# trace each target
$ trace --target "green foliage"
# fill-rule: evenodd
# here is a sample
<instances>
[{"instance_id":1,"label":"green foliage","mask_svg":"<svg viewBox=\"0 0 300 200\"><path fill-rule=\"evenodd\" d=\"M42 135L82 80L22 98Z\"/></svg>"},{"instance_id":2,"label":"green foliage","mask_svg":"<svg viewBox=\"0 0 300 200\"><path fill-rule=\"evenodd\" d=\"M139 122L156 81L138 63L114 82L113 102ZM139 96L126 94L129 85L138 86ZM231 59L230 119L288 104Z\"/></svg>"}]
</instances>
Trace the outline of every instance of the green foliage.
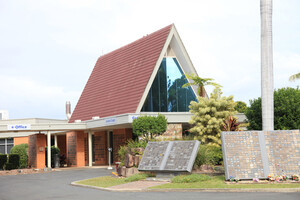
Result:
<instances>
[{"instance_id":1,"label":"green foliage","mask_svg":"<svg viewBox=\"0 0 300 200\"><path fill-rule=\"evenodd\" d=\"M245 113L246 117L247 117L249 124L250 125L246 128L249 130L262 130L262 119L261 102L261 98L259 97L258 99L250 100L250 106Z\"/></svg>"},{"instance_id":2,"label":"green foliage","mask_svg":"<svg viewBox=\"0 0 300 200\"><path fill-rule=\"evenodd\" d=\"M139 174L135 174L126 178L125 177L125 182L131 182L136 181L143 180L149 177L153 177L153 175L149 173L137 173Z\"/></svg>"},{"instance_id":3,"label":"green foliage","mask_svg":"<svg viewBox=\"0 0 300 200\"><path fill-rule=\"evenodd\" d=\"M149 138L153 139L153 137L157 136L165 132L167 127L167 120L164 115L160 115L160 114L157 116L142 116L137 118L133 120L132 124L133 132L136 136L141 136L145 138L147 140L149 140Z\"/></svg>"},{"instance_id":4,"label":"green foliage","mask_svg":"<svg viewBox=\"0 0 300 200\"><path fill-rule=\"evenodd\" d=\"M127 147L131 149L132 148L146 148L147 144L147 141L143 140L128 140L127 145Z\"/></svg>"},{"instance_id":5,"label":"green foliage","mask_svg":"<svg viewBox=\"0 0 300 200\"><path fill-rule=\"evenodd\" d=\"M60 153L60 149L58 147L52 146L51 147L51 167L54 167L55 165L55 155L59 155ZM48 150L46 146L45 150L45 154L46 158L45 161L46 163L45 163L47 167L47 163L48 156L47 152Z\"/></svg>"},{"instance_id":6,"label":"green foliage","mask_svg":"<svg viewBox=\"0 0 300 200\"><path fill-rule=\"evenodd\" d=\"M245 113L247 109L247 104L245 102L241 101L237 101L236 104L237 105L233 108L239 113Z\"/></svg>"},{"instance_id":7,"label":"green foliage","mask_svg":"<svg viewBox=\"0 0 300 200\"><path fill-rule=\"evenodd\" d=\"M233 96L225 97L221 97L222 93L220 88L215 88L209 99L199 97L197 102L192 101L189 107L190 111L193 115L189 123L193 126L190 130L192 134L195 134L196 139L200 140L202 144L210 144L214 145L219 146L221 145L221 141L220 136L222 125L224 119L235 114L235 110L234 109L235 103L233 100Z\"/></svg>"},{"instance_id":8,"label":"green foliage","mask_svg":"<svg viewBox=\"0 0 300 200\"><path fill-rule=\"evenodd\" d=\"M211 177L207 175L203 174L193 174L189 175L184 175L176 176L173 178L171 180L172 183L188 183L199 182L211 180Z\"/></svg>"},{"instance_id":9,"label":"green foliage","mask_svg":"<svg viewBox=\"0 0 300 200\"><path fill-rule=\"evenodd\" d=\"M205 97L205 93L204 86L209 85L211 85L217 87L221 87L220 85L214 82L211 82L215 79L209 78L203 78L196 76L198 75L192 74L185 74L186 78L191 80L194 82L190 83L191 82L186 83L181 87L185 88L183 87L188 87L194 85L198 86L198 93L200 97Z\"/></svg>"},{"instance_id":10,"label":"green foliage","mask_svg":"<svg viewBox=\"0 0 300 200\"><path fill-rule=\"evenodd\" d=\"M220 147L209 145L200 145L197 156L194 163L194 167L200 167L200 166L205 164L208 165L214 165L221 164L223 159L222 148Z\"/></svg>"},{"instance_id":11,"label":"green foliage","mask_svg":"<svg viewBox=\"0 0 300 200\"><path fill-rule=\"evenodd\" d=\"M291 76L290 75L289 81L295 81L296 79L300 79L300 73L296 73L298 74L295 74Z\"/></svg>"},{"instance_id":12,"label":"green foliage","mask_svg":"<svg viewBox=\"0 0 300 200\"><path fill-rule=\"evenodd\" d=\"M291 88L282 88L274 91L274 130L283 130L300 129L300 88ZM262 130L262 125L261 102L261 98L257 98L259 99L250 100L250 106L247 110L246 115L248 119L249 123L248 130Z\"/></svg>"},{"instance_id":13,"label":"green foliage","mask_svg":"<svg viewBox=\"0 0 300 200\"><path fill-rule=\"evenodd\" d=\"M229 116L229 117L225 119L222 125L223 125L222 130L223 131L239 131L239 126L240 124L238 122L236 117Z\"/></svg>"},{"instance_id":14,"label":"green foliage","mask_svg":"<svg viewBox=\"0 0 300 200\"><path fill-rule=\"evenodd\" d=\"M7 162L5 167L7 169L5 170L18 169L20 165L20 156L17 154L9 154L8 159L8 164Z\"/></svg>"},{"instance_id":15,"label":"green foliage","mask_svg":"<svg viewBox=\"0 0 300 200\"><path fill-rule=\"evenodd\" d=\"M27 168L28 166L28 144L24 143L24 144L15 145L14 148L13 146L10 152L12 154L18 154L20 157L20 168Z\"/></svg>"},{"instance_id":16,"label":"green foliage","mask_svg":"<svg viewBox=\"0 0 300 200\"><path fill-rule=\"evenodd\" d=\"M118 151L118 158L121 163L120 166L124 166L125 155L128 153L128 147L126 146L120 146L119 150Z\"/></svg>"},{"instance_id":17,"label":"green foliage","mask_svg":"<svg viewBox=\"0 0 300 200\"><path fill-rule=\"evenodd\" d=\"M3 170L5 165L7 162L7 154L0 154L0 170Z\"/></svg>"}]
</instances>

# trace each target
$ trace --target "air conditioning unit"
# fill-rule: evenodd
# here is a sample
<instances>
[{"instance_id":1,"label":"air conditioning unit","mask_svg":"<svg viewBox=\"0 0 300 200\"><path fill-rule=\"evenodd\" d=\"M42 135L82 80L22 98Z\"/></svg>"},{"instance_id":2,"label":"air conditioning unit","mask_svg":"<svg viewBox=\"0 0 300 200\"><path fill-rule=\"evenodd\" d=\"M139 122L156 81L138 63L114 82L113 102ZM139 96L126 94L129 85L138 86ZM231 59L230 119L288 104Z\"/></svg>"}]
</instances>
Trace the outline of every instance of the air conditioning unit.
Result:
<instances>
[{"instance_id":1,"label":"air conditioning unit","mask_svg":"<svg viewBox=\"0 0 300 200\"><path fill-rule=\"evenodd\" d=\"M9 114L7 110L0 110L0 120L8 120L9 118Z\"/></svg>"}]
</instances>

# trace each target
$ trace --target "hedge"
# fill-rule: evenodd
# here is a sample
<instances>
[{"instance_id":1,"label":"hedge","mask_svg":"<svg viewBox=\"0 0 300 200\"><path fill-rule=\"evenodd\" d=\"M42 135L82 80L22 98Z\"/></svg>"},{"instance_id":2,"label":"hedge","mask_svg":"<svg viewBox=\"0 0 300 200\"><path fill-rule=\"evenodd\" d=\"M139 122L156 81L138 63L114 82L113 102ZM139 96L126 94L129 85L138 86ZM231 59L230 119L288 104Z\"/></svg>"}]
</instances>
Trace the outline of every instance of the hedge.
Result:
<instances>
[{"instance_id":1,"label":"hedge","mask_svg":"<svg viewBox=\"0 0 300 200\"><path fill-rule=\"evenodd\" d=\"M20 165L20 156L17 154L9 154L8 160L8 164L7 162L6 165L5 169L8 170L14 169L18 169Z\"/></svg>"},{"instance_id":2,"label":"hedge","mask_svg":"<svg viewBox=\"0 0 300 200\"><path fill-rule=\"evenodd\" d=\"M0 170L3 170L5 165L7 161L7 155L5 154L0 154Z\"/></svg>"}]
</instances>

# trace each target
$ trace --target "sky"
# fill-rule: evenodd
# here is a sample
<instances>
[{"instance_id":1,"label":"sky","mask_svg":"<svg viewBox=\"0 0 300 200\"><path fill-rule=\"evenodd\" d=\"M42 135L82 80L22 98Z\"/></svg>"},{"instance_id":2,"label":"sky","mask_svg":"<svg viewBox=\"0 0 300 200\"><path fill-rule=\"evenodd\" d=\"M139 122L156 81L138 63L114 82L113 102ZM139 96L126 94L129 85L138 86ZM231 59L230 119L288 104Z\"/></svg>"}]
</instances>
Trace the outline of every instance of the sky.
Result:
<instances>
[{"instance_id":1,"label":"sky","mask_svg":"<svg viewBox=\"0 0 300 200\"><path fill-rule=\"evenodd\" d=\"M235 101L245 101L249 106L249 101L261 96L260 61L260 0L159 0L42 0L0 0L0 110L8 110L10 119L27 118L44 118L65 119L65 102L70 100L73 110L98 58L103 55L145 36L170 24L174 23L196 70L199 76L205 78L212 78L222 86L223 96L233 95ZM286 87L296 87L300 85L300 81L288 82L289 76L300 72L300 0L273 0L273 49L274 85L276 89ZM213 88L207 86L207 92L211 93Z\"/></svg>"}]
</instances>

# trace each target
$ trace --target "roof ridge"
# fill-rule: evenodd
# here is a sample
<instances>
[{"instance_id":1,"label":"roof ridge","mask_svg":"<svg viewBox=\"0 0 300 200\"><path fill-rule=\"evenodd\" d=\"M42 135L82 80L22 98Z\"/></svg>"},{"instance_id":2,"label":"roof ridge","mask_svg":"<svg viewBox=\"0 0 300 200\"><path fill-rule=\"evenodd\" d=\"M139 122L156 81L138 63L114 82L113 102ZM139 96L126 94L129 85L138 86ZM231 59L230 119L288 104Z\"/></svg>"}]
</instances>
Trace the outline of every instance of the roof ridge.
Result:
<instances>
[{"instance_id":1,"label":"roof ridge","mask_svg":"<svg viewBox=\"0 0 300 200\"><path fill-rule=\"evenodd\" d=\"M144 36L130 43L116 49L112 51L105 54L101 55L98 59L105 57L108 55L112 54L118 51L134 44L139 42L139 41L147 39L149 37L154 35L159 32L164 30L164 29L168 30L167 29L171 30L171 28L174 24L173 23L169 25L156 31L146 35L147 36Z\"/></svg>"}]
</instances>

